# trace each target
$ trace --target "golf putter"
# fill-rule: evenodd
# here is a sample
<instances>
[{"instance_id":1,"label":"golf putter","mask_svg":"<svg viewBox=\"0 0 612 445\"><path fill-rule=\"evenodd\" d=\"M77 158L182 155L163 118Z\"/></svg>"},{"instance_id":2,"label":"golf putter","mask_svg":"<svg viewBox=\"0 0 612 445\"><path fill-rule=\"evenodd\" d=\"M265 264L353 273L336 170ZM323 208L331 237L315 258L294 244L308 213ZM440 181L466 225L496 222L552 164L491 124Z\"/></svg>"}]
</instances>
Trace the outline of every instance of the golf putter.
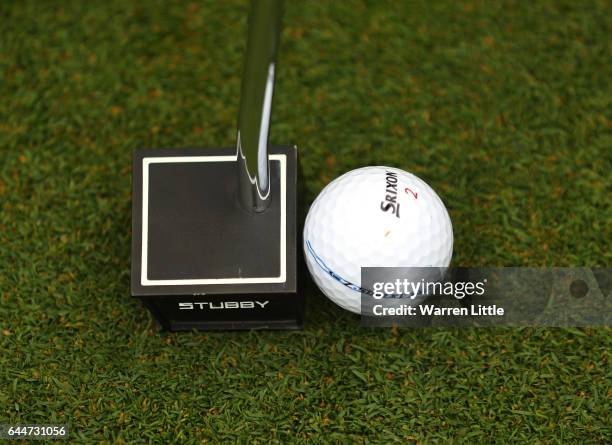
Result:
<instances>
[{"instance_id":1,"label":"golf putter","mask_svg":"<svg viewBox=\"0 0 612 445\"><path fill-rule=\"evenodd\" d=\"M131 293L148 308L162 329L174 331L200 329L249 329L253 328L292 329L301 328L303 321L303 298L297 293L297 234L296 230L297 170L297 150L295 146L268 147L268 138L282 11L282 0L252 0L249 21L247 46L238 119L237 143L235 148L147 149L134 151L133 163L132 252Z\"/></svg>"}]
</instances>

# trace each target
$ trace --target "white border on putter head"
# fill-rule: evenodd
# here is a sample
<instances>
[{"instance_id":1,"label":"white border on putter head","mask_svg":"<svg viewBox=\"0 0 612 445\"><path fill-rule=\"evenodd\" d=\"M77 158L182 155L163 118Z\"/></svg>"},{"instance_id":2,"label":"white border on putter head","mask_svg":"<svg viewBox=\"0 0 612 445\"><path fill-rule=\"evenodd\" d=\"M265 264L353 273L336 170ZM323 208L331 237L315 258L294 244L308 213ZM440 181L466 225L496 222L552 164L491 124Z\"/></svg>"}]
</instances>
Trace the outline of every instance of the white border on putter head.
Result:
<instances>
[{"instance_id":1,"label":"white border on putter head","mask_svg":"<svg viewBox=\"0 0 612 445\"><path fill-rule=\"evenodd\" d=\"M143 193L142 206L142 234L141 267L141 277L140 284L144 286L177 285L235 284L266 283L282 283L286 281L286 154L269 154L269 160L280 162L280 216L281 220L280 227L280 275L271 277L244 277L213 279L188 279L166 280L149 280L147 268L148 224L149 165L156 163L214 162L237 162L237 156L190 156L168 157L145 157L142 161L143 172L142 176L143 180L142 189Z\"/></svg>"}]
</instances>

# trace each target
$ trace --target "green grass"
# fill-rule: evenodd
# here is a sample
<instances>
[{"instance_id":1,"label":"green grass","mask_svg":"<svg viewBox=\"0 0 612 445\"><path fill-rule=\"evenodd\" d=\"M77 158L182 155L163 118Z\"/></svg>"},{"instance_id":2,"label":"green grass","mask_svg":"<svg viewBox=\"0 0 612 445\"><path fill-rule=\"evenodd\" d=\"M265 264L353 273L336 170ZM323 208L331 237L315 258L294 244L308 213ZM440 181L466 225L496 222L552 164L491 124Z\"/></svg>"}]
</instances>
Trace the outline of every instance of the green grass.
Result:
<instances>
[{"instance_id":1,"label":"green grass","mask_svg":"<svg viewBox=\"0 0 612 445\"><path fill-rule=\"evenodd\" d=\"M535 443L610 443L611 373L609 354L612 344L609 329L474 329L364 330L356 317L339 310L309 284L306 328L300 332L157 333L146 310L129 296L131 151L139 147L232 146L234 142L248 6L245 1L69 1L3 2L0 11L0 423L70 423L73 442L92 443L304 442ZM612 262L612 180L610 3L603 1L404 2L346 1L287 2L270 141L299 145L305 180L304 210L325 184L347 170L367 164L387 164L410 170L429 182L443 197L455 225L454 265L609 266Z\"/></svg>"}]
</instances>

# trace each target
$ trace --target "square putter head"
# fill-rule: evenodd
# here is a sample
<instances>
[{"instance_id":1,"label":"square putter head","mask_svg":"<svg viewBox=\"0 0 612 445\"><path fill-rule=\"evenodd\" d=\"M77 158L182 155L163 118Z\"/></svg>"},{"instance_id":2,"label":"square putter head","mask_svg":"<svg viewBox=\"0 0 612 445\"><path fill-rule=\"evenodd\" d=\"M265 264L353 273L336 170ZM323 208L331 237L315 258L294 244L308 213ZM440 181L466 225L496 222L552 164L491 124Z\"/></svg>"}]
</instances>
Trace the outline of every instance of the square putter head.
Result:
<instances>
[{"instance_id":1,"label":"square putter head","mask_svg":"<svg viewBox=\"0 0 612 445\"><path fill-rule=\"evenodd\" d=\"M238 123L237 147L224 149L139 150L134 153L133 174L132 295L141 299L163 328L169 330L274 328L283 329L300 328L303 322L303 302L297 288L297 242L296 213L298 160L296 147L268 147L268 136L282 8L281 0L253 0L249 24L249 32Z\"/></svg>"},{"instance_id":2,"label":"square putter head","mask_svg":"<svg viewBox=\"0 0 612 445\"><path fill-rule=\"evenodd\" d=\"M163 328L169 330L271 328L300 328L303 321L303 302L297 288L297 233L296 228L297 152L296 147L278 147L270 149L270 202L264 212L248 212L239 201L236 149L139 150L134 153L133 184L132 295L141 299Z\"/></svg>"}]
</instances>

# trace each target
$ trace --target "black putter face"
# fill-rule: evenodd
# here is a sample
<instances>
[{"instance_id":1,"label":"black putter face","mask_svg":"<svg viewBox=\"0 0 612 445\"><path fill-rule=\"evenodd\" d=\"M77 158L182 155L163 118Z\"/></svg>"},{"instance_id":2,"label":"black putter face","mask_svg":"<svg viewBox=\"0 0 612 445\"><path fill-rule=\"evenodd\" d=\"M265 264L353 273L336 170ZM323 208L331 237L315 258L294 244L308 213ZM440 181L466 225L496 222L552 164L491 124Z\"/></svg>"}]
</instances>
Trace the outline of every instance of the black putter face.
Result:
<instances>
[{"instance_id":1,"label":"black putter face","mask_svg":"<svg viewBox=\"0 0 612 445\"><path fill-rule=\"evenodd\" d=\"M271 148L269 158L271 194L270 206L262 213L248 212L239 204L235 149L145 150L135 152L134 160L132 275L132 294L142 299L164 328L171 330L262 327L291 328L299 327L302 321L302 302L297 293L296 258L296 148Z\"/></svg>"},{"instance_id":2,"label":"black putter face","mask_svg":"<svg viewBox=\"0 0 612 445\"><path fill-rule=\"evenodd\" d=\"M142 186L148 188L148 203L143 208L143 214L147 219L147 224L143 225L143 246L148 247L143 260L142 278L145 284L171 284L177 282L188 284L210 284L214 282L230 284L261 282L284 282L286 278L286 253L283 247L286 243L285 223L286 215L286 204L283 196L273 198L267 210L261 214L247 213L236 203L237 183L228 179L236 176L234 157L219 157L205 156L189 158L161 158L145 161L148 172L148 179ZM274 190L281 190L287 185L280 182L281 169L286 169L284 156L271 156L270 163L272 186Z\"/></svg>"}]
</instances>

